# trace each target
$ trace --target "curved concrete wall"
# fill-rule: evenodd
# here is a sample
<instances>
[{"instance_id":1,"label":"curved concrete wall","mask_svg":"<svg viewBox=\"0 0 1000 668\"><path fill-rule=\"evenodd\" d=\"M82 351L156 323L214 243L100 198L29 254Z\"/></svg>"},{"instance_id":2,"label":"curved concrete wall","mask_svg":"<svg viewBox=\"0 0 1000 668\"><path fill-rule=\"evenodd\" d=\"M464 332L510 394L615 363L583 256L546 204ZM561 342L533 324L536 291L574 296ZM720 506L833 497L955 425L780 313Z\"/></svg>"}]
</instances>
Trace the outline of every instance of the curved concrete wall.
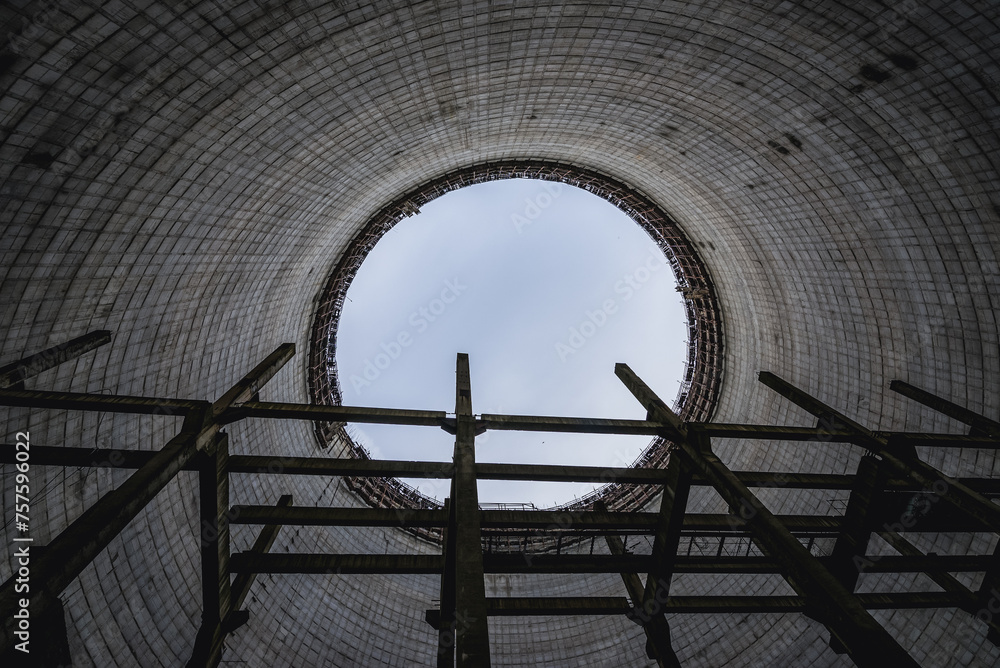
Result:
<instances>
[{"instance_id":1,"label":"curved concrete wall","mask_svg":"<svg viewBox=\"0 0 1000 668\"><path fill-rule=\"evenodd\" d=\"M367 218L395 197L443 173L484 160L528 158L559 161L606 173L647 194L675 218L697 245L714 278L725 320L727 348L718 420L808 424L806 416L755 382L757 370L771 369L872 427L936 430L958 426L888 392L887 381L899 377L995 418L1000 413L998 331L1000 208L997 185L1000 9L995 2L629 2L418 2L414 3L294 2L89 3L68 0L0 7L6 36L0 97L3 243L0 247L0 348L5 362L99 327L114 331L113 344L31 381L35 388L214 398L283 340L296 342L299 354L264 391L265 399L306 400L304 360L315 298L345 246ZM176 666L190 655L200 615L196 479L184 473L64 593L74 666ZM438 592L432 577L284 576L260 578L251 595L252 621L229 641L226 657L253 665L414 665L429 663L436 638L421 617ZM799 615L673 618L679 656L688 666L849 666L827 648L824 629ZM490 621L495 665L646 665L640 627L619 618ZM30 427L33 443L155 448L177 424L164 420L16 410L3 411L7 434ZM994 665L1000 655L964 612L905 612L877 615L923 666ZM116 473L35 468L37 538L46 540L124 476ZM718 443L717 450L733 467L846 472L857 462L857 452L769 443ZM274 549L401 552L432 549L394 531L284 531ZM358 503L337 481L272 478L235 480L234 501L271 503L291 489L298 505ZM259 421L231 428L233 451L315 453L307 426ZM551 578L494 580L494 591L621 595L618 577ZM990 452L924 452L948 473L992 475L998 464ZM771 578L718 582L689 579L678 590L771 593L786 589ZM830 498L772 491L768 500L788 512L828 512ZM923 546L940 552L990 549L990 537L928 536ZM905 589L927 584L917 578L880 578L862 586ZM239 531L233 547L247 546L253 535Z\"/></svg>"}]
</instances>

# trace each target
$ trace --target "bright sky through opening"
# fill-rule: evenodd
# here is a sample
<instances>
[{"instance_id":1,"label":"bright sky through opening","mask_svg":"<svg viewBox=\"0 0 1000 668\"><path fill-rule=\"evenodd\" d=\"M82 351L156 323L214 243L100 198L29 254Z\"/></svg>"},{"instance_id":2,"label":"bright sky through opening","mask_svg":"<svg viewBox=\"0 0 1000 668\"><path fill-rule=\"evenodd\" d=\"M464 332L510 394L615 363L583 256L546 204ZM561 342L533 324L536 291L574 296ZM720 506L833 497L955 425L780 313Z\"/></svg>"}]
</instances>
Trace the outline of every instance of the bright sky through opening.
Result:
<instances>
[{"instance_id":1,"label":"bright sky through opening","mask_svg":"<svg viewBox=\"0 0 1000 668\"><path fill-rule=\"evenodd\" d=\"M644 419L646 413L614 375L614 363L624 360L669 404L676 398L686 359L686 323L681 297L662 252L642 229L612 204L579 188L552 182L512 178L468 187L439 197L389 231L368 255L348 291L337 334L337 360L344 405L350 405L454 411L456 353L470 354L473 412ZM648 445L650 437L489 431L476 439L476 460L486 462L629 466ZM376 459L451 461L454 438L438 428L350 424L349 431ZM532 503L541 508L564 504L597 488L595 484L479 481L480 503ZM447 480L404 480L423 493L442 501L448 494Z\"/></svg>"}]
</instances>

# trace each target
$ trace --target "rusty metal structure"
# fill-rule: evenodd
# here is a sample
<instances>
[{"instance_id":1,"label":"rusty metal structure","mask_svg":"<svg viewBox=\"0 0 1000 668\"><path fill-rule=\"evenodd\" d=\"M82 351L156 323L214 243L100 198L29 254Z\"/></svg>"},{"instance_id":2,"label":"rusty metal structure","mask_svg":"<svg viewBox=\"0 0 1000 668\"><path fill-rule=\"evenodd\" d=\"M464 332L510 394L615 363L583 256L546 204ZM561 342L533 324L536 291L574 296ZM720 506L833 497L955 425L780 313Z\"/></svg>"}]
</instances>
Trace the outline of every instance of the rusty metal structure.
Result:
<instances>
[{"instance_id":1,"label":"rusty metal structure","mask_svg":"<svg viewBox=\"0 0 1000 668\"><path fill-rule=\"evenodd\" d=\"M722 379L723 328L720 310L708 272L693 246L675 222L645 195L606 175L570 165L533 160L482 163L446 174L402 196L375 214L348 246L322 293L313 327L309 363L310 400L319 405L341 405L342 397L336 362L337 329L347 291L362 262L382 236L405 217L415 215L426 203L449 192L480 183L516 178L557 182L581 188L614 204L646 231L666 257L683 298L688 326L688 351L684 376L673 409L685 420L702 421L710 419ZM393 477L348 478L348 484L373 507L441 508L441 504ZM652 495L648 488L610 482L576 501L551 509L569 511L591 509L597 501L617 510L639 508L650 502ZM347 453L361 459L369 459L369 453L349 435L342 423L317 423L316 435L322 449L335 442L347 444ZM662 467L667 460L667 443L656 437L632 465L636 467ZM552 549L551 541L530 535L525 539L537 549ZM441 540L437 530L414 529L415 533L434 540ZM508 547L518 550L524 542Z\"/></svg>"},{"instance_id":2,"label":"rusty metal structure","mask_svg":"<svg viewBox=\"0 0 1000 668\"><path fill-rule=\"evenodd\" d=\"M681 666L671 643L668 615L718 613L801 613L827 628L830 646L864 668L919 665L869 610L958 608L987 625L989 642L1000 643L1000 625L989 612L1000 603L1000 552L941 555L919 551L906 534L939 531L1000 534L1000 479L953 479L921 459L916 447L994 449L1000 446L1000 423L902 381L892 381L890 389L970 426L969 433L874 432L771 372L760 372L759 381L817 419L816 426L729 424L682 420L624 363L614 372L647 412L642 420L474 414L469 356L457 355L455 412L264 402L258 392L294 354L294 344L283 344L215 401L25 390L25 379L108 342L108 332L98 331L0 368L0 405L46 410L97 411L184 417L180 432L158 450L104 450L51 446L31 448L31 465L133 468L136 473L85 511L32 558L33 586L28 604L36 619L59 605L59 595L182 470L198 472L202 534L201 545L202 622L188 667L215 667L222 661L225 639L254 613L247 601L256 574L423 574L440 576L440 599L426 612L427 630L436 635L438 667L480 668L491 665L489 616L625 615L644 629L647 655L660 666ZM231 454L226 426L248 418L423 425L455 434L454 459L448 463ZM230 505L231 474L270 474L373 478L420 475L451 480L451 492L442 509L295 507L287 494L274 505ZM487 430L657 435L667 444L665 465L630 468L476 463L475 437ZM657 512L618 511L599 501L587 510L482 509L475 488L478 479L594 481L609 477L661 498ZM304 526L434 528L443 533L439 554L324 554L269 551L283 525ZM713 453L713 441L730 438L783 440L811 448L846 442L866 452L853 475L731 470ZM488 573L615 573L622 577L625 596L487 597L483 578ZM727 592L678 597L670 592L675 574L780 575L792 592L786 595L740 596ZM829 515L774 515L751 488L773 487L792 489L850 490L844 513ZM938 590L857 592L863 573L924 573ZM16 641L15 611L24 606L13 576L0 587L0 652L9 652ZM512 537L537 529L560 541L552 554L535 553L525 541L519 551L483 549L494 539L486 530ZM712 488L729 506L729 513L687 513L689 493L698 486ZM262 525L251 549L231 552L230 525ZM627 549L632 535L651 541L648 553ZM978 586L963 585L952 573L982 573ZM894 555L871 552L874 535L891 545ZM17 463L14 445L3 448L3 464ZM594 551L599 538L608 548Z\"/></svg>"}]
</instances>

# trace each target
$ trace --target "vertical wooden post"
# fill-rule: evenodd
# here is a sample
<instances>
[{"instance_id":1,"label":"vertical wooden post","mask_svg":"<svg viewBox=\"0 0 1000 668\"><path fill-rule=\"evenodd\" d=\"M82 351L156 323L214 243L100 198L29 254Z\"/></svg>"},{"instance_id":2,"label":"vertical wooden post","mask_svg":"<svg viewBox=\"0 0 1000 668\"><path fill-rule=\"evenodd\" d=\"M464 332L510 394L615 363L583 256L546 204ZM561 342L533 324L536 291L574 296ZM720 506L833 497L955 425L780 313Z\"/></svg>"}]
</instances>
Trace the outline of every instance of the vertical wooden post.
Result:
<instances>
[{"instance_id":1,"label":"vertical wooden post","mask_svg":"<svg viewBox=\"0 0 1000 668\"><path fill-rule=\"evenodd\" d=\"M437 664L438 668L454 668L455 660L456 627L455 620L456 586L456 537L457 531L454 499L455 489L455 480L453 476L451 487L451 496L444 501L444 508L448 514L448 523L443 532L443 557L444 562L440 590L440 599L441 605L438 623L438 647Z\"/></svg>"},{"instance_id":2,"label":"vertical wooden post","mask_svg":"<svg viewBox=\"0 0 1000 668\"><path fill-rule=\"evenodd\" d=\"M853 592L856 588L864 558L870 541L872 526L869 517L871 511L876 508L884 489L886 481L886 467L874 456L866 454L858 465L854 485L850 494L843 521L843 528L835 543L829 562L829 570L848 591ZM832 635L830 646L836 652L841 654L846 653L846 648Z\"/></svg>"},{"instance_id":3,"label":"vertical wooden post","mask_svg":"<svg viewBox=\"0 0 1000 668\"><path fill-rule=\"evenodd\" d=\"M647 637L647 655L657 661L658 668L681 668L672 646L669 625L662 611L654 599L645 600L645 588L638 574L622 572L621 576L637 616L635 620L641 623ZM624 542L620 536L608 533L605 537L610 553L617 556L626 555ZM599 512L607 512L607 505L599 498L594 505L594 509ZM656 591L666 599L668 589L659 587Z\"/></svg>"},{"instance_id":4,"label":"vertical wooden post","mask_svg":"<svg viewBox=\"0 0 1000 668\"><path fill-rule=\"evenodd\" d=\"M229 517L228 436L224 433L218 433L213 446L203 455L199 472L200 512L200 540L203 608L201 625L188 668L216 667L221 659L224 621L230 613L231 597L231 584L229 571L230 539Z\"/></svg>"},{"instance_id":5,"label":"vertical wooden post","mask_svg":"<svg viewBox=\"0 0 1000 668\"><path fill-rule=\"evenodd\" d=\"M477 668L490 666L490 658L480 520L475 462L475 419L472 411L471 386L468 354L460 353L457 360L456 415L456 441L454 455L455 470L453 503L455 514L455 620L456 658L458 668Z\"/></svg>"}]
</instances>

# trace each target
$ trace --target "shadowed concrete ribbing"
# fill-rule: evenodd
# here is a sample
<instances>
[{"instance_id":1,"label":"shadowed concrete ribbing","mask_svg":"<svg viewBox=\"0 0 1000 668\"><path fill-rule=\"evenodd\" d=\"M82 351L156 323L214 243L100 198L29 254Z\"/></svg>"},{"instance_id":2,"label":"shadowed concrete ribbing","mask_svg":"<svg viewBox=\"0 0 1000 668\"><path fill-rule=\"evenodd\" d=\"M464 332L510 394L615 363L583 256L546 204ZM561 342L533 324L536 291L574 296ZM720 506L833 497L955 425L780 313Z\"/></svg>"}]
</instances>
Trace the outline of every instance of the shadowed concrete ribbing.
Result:
<instances>
[{"instance_id":1,"label":"shadowed concrete ribbing","mask_svg":"<svg viewBox=\"0 0 1000 668\"><path fill-rule=\"evenodd\" d=\"M697 249L713 281L725 329L724 372L714 421L813 426L815 419L757 382L757 371L770 370L872 430L959 431L960 424L887 388L899 378L994 420L1000 415L998 323L1000 8L995 2L580 2L279 2L99 3L67 0L0 7L5 46L0 58L0 169L3 242L0 246L0 365L98 329L111 331L112 343L27 380L26 388L215 400L283 341L307 351L317 297L353 237L380 208L437 177L490 160L552 161L607 175L648 197L672 217ZM197 473L183 471L63 594L73 666L177 666L190 658L202 613ZM249 665L433 665L439 638L422 616L441 593L432 575L259 575L246 598L251 620L228 639L225 657ZM670 615L673 648L685 666L847 666L820 625L799 613ZM644 629L619 615L489 619L492 663L497 666L647 665ZM161 447L180 427L180 418L13 409L1 411L7 441L30 429L32 444L131 449ZM951 609L871 612L922 666L992 666L1000 655L970 615ZM45 543L129 474L121 470L33 467L35 540ZM854 474L862 453L846 445L719 440L715 451L732 470ZM440 554L440 549L394 528L283 528L271 552ZM272 506L287 492L298 507L362 505L338 478L232 475L231 503ZM486 575L486 596L625 596L619 574ZM232 455L317 455L315 438L308 422L247 419L228 428ZM687 575L674 579L672 594L792 595L778 577ZM927 447L920 456L949 475L991 477L1000 466L992 451ZM775 514L828 514L847 494L775 488L760 493ZM260 392L262 402L308 402L306 356L300 353ZM991 554L995 535L934 533L911 538L923 552ZM862 574L862 593L927 589L925 574ZM690 512L726 512L718 498L694 490ZM233 525L232 550L250 550L257 530ZM5 479L4 522L14 498Z\"/></svg>"}]
</instances>

